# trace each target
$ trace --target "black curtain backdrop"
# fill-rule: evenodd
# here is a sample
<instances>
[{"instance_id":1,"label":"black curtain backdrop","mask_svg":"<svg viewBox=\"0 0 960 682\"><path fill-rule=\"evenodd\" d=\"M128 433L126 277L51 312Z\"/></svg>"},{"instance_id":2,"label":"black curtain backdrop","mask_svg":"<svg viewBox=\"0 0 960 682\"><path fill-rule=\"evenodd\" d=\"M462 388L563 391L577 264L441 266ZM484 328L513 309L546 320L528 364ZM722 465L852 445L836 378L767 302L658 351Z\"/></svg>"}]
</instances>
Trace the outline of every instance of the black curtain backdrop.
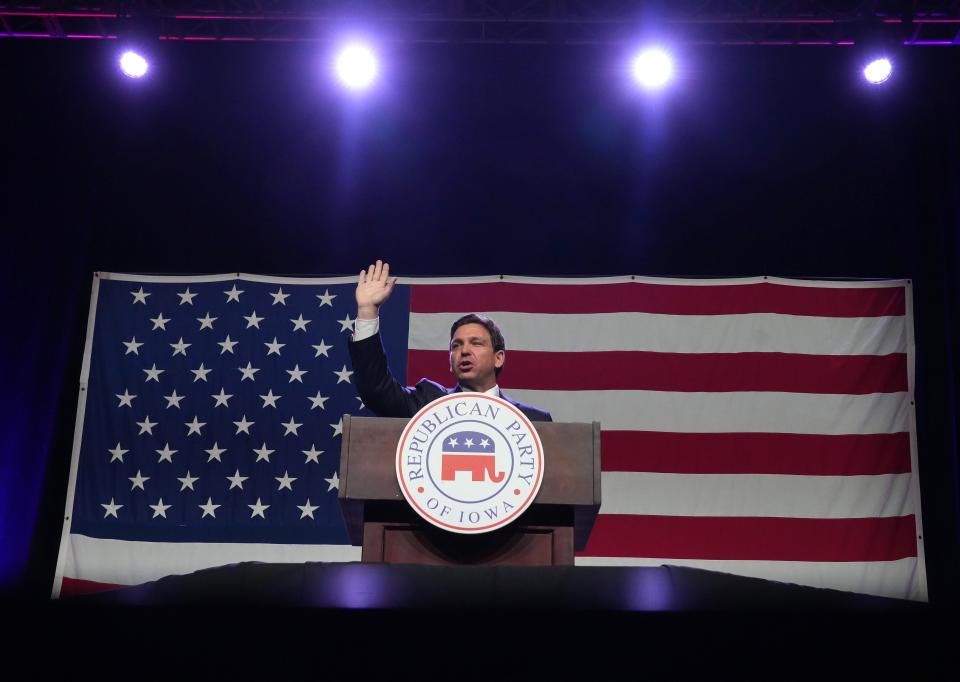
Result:
<instances>
[{"instance_id":1,"label":"black curtain backdrop","mask_svg":"<svg viewBox=\"0 0 960 682\"><path fill-rule=\"evenodd\" d=\"M859 74L861 55L852 47L688 48L677 54L680 72L676 87L656 98L641 96L626 84L625 52L615 47L393 46L384 57L383 86L369 98L348 98L330 82L326 45L155 44L150 79L133 83L116 74L114 41L5 41L0 44L3 273L1 522L7 535L2 577L5 589L42 599L50 594L68 478L91 277L94 270L160 273L352 274L379 256L400 276L508 274L550 276L648 275L694 277L770 275L827 278L912 278L916 297L919 444L927 568L932 601L957 604L958 534L957 406L958 336L960 50L916 46L896 53L895 78L882 88L866 88Z\"/></svg>"}]
</instances>

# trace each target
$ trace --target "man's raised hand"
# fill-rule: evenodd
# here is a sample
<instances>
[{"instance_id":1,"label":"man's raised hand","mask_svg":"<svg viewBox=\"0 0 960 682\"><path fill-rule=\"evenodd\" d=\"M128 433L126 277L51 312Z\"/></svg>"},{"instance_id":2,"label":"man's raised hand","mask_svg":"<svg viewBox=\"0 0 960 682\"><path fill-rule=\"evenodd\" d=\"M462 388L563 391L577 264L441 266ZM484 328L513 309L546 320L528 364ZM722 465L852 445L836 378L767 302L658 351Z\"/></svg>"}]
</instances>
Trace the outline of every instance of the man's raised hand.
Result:
<instances>
[{"instance_id":1,"label":"man's raised hand","mask_svg":"<svg viewBox=\"0 0 960 682\"><path fill-rule=\"evenodd\" d=\"M358 285L356 291L356 299L358 307L358 319L375 319L378 315L379 307L389 298L397 281L396 277L390 279L389 274L389 264L378 260L366 269L360 271Z\"/></svg>"}]
</instances>

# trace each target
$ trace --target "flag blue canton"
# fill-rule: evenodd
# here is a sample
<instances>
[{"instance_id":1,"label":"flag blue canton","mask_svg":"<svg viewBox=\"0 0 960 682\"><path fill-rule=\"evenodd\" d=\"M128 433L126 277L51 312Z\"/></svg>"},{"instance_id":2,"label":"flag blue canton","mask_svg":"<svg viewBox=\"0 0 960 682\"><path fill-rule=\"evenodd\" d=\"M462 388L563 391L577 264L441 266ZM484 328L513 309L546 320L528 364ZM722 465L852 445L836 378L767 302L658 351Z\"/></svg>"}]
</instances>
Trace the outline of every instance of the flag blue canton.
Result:
<instances>
[{"instance_id":1,"label":"flag blue canton","mask_svg":"<svg viewBox=\"0 0 960 682\"><path fill-rule=\"evenodd\" d=\"M100 280L73 511L72 532L100 538L177 542L349 543L337 500L342 415L370 415L356 396L347 347L356 311L353 284L278 284L237 280L177 284ZM407 307L404 300L396 301L391 337L405 341ZM409 299L405 290L394 298ZM395 356L401 348L388 348Z\"/></svg>"}]
</instances>

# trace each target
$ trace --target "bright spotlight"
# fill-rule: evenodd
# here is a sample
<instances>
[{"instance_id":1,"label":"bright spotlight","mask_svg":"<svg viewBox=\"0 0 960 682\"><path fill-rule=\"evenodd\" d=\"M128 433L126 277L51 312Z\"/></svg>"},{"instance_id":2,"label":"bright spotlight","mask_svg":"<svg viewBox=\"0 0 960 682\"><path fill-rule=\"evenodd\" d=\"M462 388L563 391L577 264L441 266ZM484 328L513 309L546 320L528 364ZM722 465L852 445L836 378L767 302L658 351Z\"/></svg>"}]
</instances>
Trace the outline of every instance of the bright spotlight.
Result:
<instances>
[{"instance_id":1,"label":"bright spotlight","mask_svg":"<svg viewBox=\"0 0 960 682\"><path fill-rule=\"evenodd\" d=\"M336 74L343 85L352 90L363 90L372 84L377 77L378 65L376 57L370 48L360 43L354 43L347 46L340 51L336 59Z\"/></svg>"},{"instance_id":2,"label":"bright spotlight","mask_svg":"<svg viewBox=\"0 0 960 682\"><path fill-rule=\"evenodd\" d=\"M872 61L863 69L863 74L867 81L873 84L880 84L888 80L892 72L892 63L886 58L880 58Z\"/></svg>"},{"instance_id":3,"label":"bright spotlight","mask_svg":"<svg viewBox=\"0 0 960 682\"><path fill-rule=\"evenodd\" d=\"M632 62L632 75L638 84L647 89L657 89L665 85L671 78L673 74L673 62L669 54L660 49L647 49L636 56Z\"/></svg>"},{"instance_id":4,"label":"bright spotlight","mask_svg":"<svg viewBox=\"0 0 960 682\"><path fill-rule=\"evenodd\" d=\"M144 57L133 51L128 50L122 54L119 61L121 70L125 75L131 78L140 78L145 75L148 69L148 63Z\"/></svg>"}]
</instances>

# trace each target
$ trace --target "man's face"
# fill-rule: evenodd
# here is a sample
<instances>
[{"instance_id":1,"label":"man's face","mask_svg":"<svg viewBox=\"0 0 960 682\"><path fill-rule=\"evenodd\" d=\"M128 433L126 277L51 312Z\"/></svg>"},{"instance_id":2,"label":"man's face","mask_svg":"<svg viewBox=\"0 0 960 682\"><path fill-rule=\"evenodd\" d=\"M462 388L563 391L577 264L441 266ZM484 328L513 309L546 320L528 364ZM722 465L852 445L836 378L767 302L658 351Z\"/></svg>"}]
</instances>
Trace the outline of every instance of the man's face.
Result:
<instances>
[{"instance_id":1,"label":"man's face","mask_svg":"<svg viewBox=\"0 0 960 682\"><path fill-rule=\"evenodd\" d=\"M450 342L450 362L451 370L461 385L476 391L484 391L496 385L495 369L503 365L505 358L505 350L494 351L491 335L482 324L470 323L459 326Z\"/></svg>"}]
</instances>

